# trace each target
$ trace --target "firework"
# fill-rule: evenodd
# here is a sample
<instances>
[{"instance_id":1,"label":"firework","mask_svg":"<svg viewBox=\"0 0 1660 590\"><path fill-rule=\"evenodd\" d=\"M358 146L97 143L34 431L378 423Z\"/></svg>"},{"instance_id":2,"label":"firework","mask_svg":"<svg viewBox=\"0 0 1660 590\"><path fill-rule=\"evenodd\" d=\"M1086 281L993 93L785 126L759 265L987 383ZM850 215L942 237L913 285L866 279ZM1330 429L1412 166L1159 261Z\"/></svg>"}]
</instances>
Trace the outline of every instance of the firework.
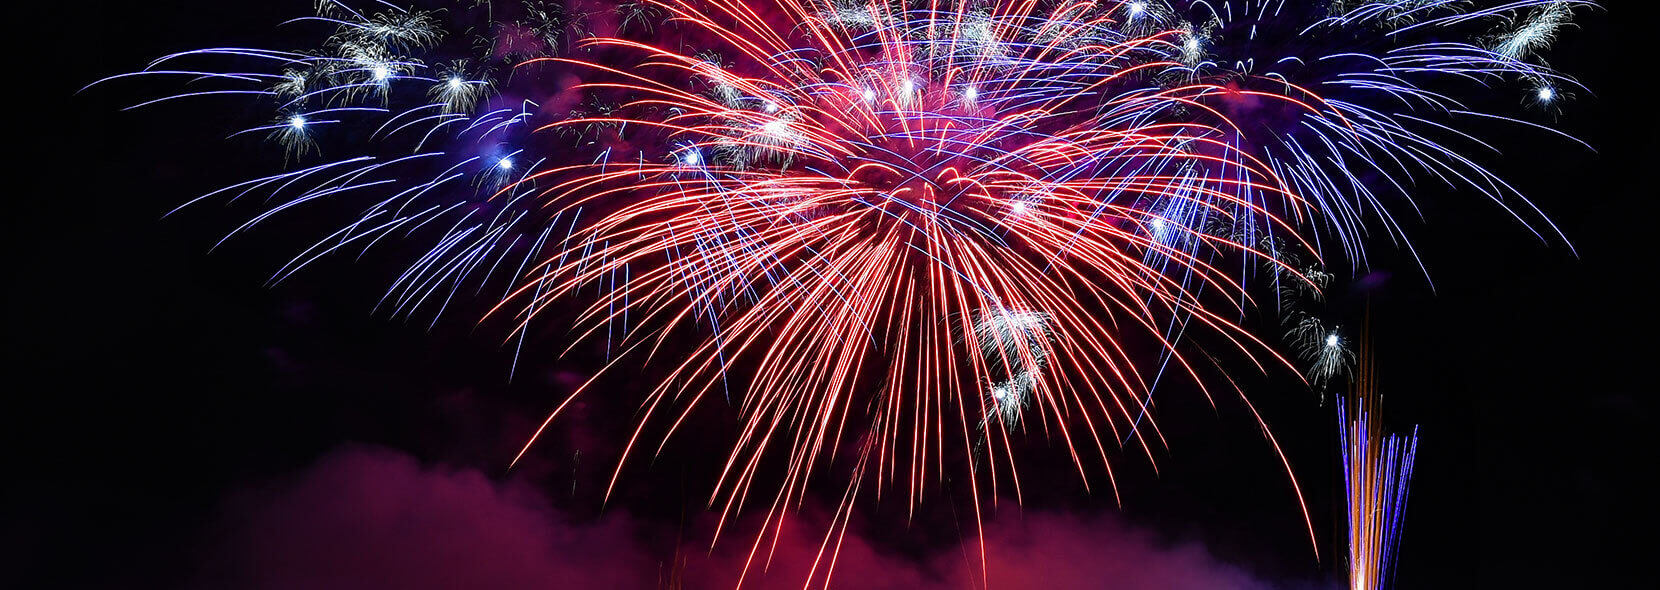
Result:
<instances>
[{"instance_id":1,"label":"firework","mask_svg":"<svg viewBox=\"0 0 1660 590\"><path fill-rule=\"evenodd\" d=\"M1338 404L1340 435L1343 456L1349 537L1348 558L1349 586L1352 590L1379 590L1389 587L1407 503L1407 495L1416 455L1418 437L1416 427L1410 436L1385 434L1381 421L1381 396L1376 390L1375 377L1369 357L1361 366L1351 398L1347 404L1340 398Z\"/></svg>"},{"instance_id":2,"label":"firework","mask_svg":"<svg viewBox=\"0 0 1660 590\"><path fill-rule=\"evenodd\" d=\"M1348 375L1357 357L1338 327L1328 325L1318 318L1298 311L1287 318L1293 322L1286 337L1295 345L1299 358L1309 365L1305 376L1315 385L1323 387L1334 379Z\"/></svg>"},{"instance_id":3,"label":"firework","mask_svg":"<svg viewBox=\"0 0 1660 590\"><path fill-rule=\"evenodd\" d=\"M1289 365L1237 322L1254 303L1251 268L1267 268L1277 289L1317 294L1331 279L1322 265L1287 262L1333 258L1362 266L1370 228L1404 239L1396 212L1413 209L1406 186L1434 181L1487 197L1527 223L1549 225L1517 191L1477 162L1484 145L1459 128L1465 120L1518 119L1473 110L1455 97L1509 83L1535 99L1559 103L1575 83L1535 59L1582 2L1407 0L1360 2L934 2L903 0L641 0L589 15L556 2L470 3L444 11L377 7L365 12L331 0L294 26L316 27L318 43L301 51L219 48L171 54L132 76L176 76L195 82L191 91L135 105L201 97L256 99L275 113L250 130L282 145L296 167L201 197L265 199L275 204L231 233L241 234L277 214L324 200L362 199L364 212L302 252L272 278L279 281L325 255L363 252L402 239L426 246L394 281L380 304L396 315L441 314L457 296L489 290L519 347L531 322L576 307L577 341L603 340L616 367L666 358L610 485L631 457L662 449L695 408L726 401L741 414L739 432L709 500L727 522L761 488L771 530L824 472L849 483L833 527L843 532L860 490L900 489L912 511L938 480L967 480L979 524L982 498L1019 497L1018 442L1031 431L1062 440L1086 486L1123 446L1152 457L1163 441L1150 414L1154 386L1170 371L1204 387L1183 335L1204 330L1246 355ZM1345 373L1353 357L1336 331L1308 317L1292 329L1317 383ZM593 36L592 19L605 19L614 36ZM770 458L788 465L782 478L768 479ZM824 544L832 564L839 532Z\"/></svg>"},{"instance_id":4,"label":"firework","mask_svg":"<svg viewBox=\"0 0 1660 590\"><path fill-rule=\"evenodd\" d=\"M1493 51L1512 59L1521 59L1526 58L1547 47L1554 41L1559 30L1571 23L1573 2L1556 1L1540 4L1524 17L1518 19L1514 25L1494 38Z\"/></svg>"},{"instance_id":5,"label":"firework","mask_svg":"<svg viewBox=\"0 0 1660 590\"><path fill-rule=\"evenodd\" d=\"M980 351L980 361L994 380L987 388L990 410L982 421L1000 420L1007 424L1014 424L1018 422L1032 392L1036 388L1049 357L1049 317L1045 314L1031 311L998 309L981 311L973 321L973 338Z\"/></svg>"}]
</instances>

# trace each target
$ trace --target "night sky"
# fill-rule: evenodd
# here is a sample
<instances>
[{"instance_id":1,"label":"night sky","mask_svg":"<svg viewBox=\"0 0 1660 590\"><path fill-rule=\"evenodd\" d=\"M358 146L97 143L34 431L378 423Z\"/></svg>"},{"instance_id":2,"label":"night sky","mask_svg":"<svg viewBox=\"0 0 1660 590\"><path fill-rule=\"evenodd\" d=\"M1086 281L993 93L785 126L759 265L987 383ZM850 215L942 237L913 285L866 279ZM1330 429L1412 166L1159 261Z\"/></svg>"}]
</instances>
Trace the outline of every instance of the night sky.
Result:
<instances>
[{"instance_id":1,"label":"night sky","mask_svg":"<svg viewBox=\"0 0 1660 590\"><path fill-rule=\"evenodd\" d=\"M85 3L33 3L11 28L37 39L14 55L13 158L7 201L7 462L2 586L129 588L464 588L656 587L678 579L690 588L729 588L750 537L735 535L706 551L713 518L701 508L731 425L709 417L655 461L633 463L609 506L599 500L638 398L626 382L578 407L511 473L506 465L548 409L599 363L591 350L556 361L564 333L551 327L532 336L510 381L513 353L490 326L474 329L479 300L434 325L370 312L398 267L393 256L329 260L273 289L263 282L323 225L284 219L208 254L210 246L258 207L209 204L163 220L161 214L191 197L273 168L281 156L222 138L251 112L187 102L145 112L120 112L132 97L117 91L74 93L91 80L139 68L156 55L207 45L287 46L273 24L309 10L309 1L255 9L242 2L166 1L95 7ZM1566 104L1554 126L1596 146L1596 153L1519 127L1483 129L1507 153L1491 167L1534 199L1574 244L1543 243L1481 196L1428 188L1416 196L1428 221L1407 223L1429 273L1378 236L1370 268L1338 284L1328 308L1350 326L1368 321L1391 426L1423 428L1398 570L1398 588L1632 587L1652 575L1652 533L1639 524L1652 511L1653 421L1652 243L1656 120L1651 84L1653 19L1616 5L1613 12L1583 12L1548 59L1593 91ZM1161 424L1172 446L1154 469L1133 453L1118 458L1122 509L1103 488L1086 493L1061 456L1034 458L1027 506L1001 505L988 528L997 588L1339 587L1343 517L1334 410L1286 375L1240 373L1242 385L1281 439L1304 487L1321 547L1316 560L1285 474L1244 406L1223 398L1214 410L1192 391L1161 391ZM856 516L834 588L944 588L962 585L963 503L938 500L907 526L897 506ZM810 559L815 538L792 537L759 587L798 587L790 569ZM824 521L828 508L810 505L801 518Z\"/></svg>"}]
</instances>

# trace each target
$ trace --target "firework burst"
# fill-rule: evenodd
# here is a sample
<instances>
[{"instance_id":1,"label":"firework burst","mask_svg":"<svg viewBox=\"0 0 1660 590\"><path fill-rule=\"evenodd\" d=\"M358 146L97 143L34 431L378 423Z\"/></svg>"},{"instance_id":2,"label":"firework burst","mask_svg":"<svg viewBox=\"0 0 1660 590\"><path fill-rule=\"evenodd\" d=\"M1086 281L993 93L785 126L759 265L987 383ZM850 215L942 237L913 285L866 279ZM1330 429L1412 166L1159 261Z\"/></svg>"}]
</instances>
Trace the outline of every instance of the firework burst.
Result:
<instances>
[{"instance_id":1,"label":"firework burst","mask_svg":"<svg viewBox=\"0 0 1660 590\"><path fill-rule=\"evenodd\" d=\"M1287 318L1293 323L1286 336L1297 349L1297 354L1308 366L1306 377L1317 386L1323 387L1336 378L1347 376L1355 363L1356 357L1347 340L1336 326L1329 326L1320 319L1298 311Z\"/></svg>"},{"instance_id":2,"label":"firework burst","mask_svg":"<svg viewBox=\"0 0 1660 590\"><path fill-rule=\"evenodd\" d=\"M641 129L630 141L671 147L675 157L606 162L536 176L560 215L626 196L598 222L574 234L558 257L602 261L573 268L543 264L514 296L523 323L561 296L641 267L584 314L598 327L633 309L638 325L676 325L693 318L710 327L709 337L650 394L633 440L638 444L654 421L666 424L658 450L693 409L735 379L742 383L740 439L711 499L727 517L741 510L769 454L783 455L790 468L765 515L769 524L802 498L815 472L845 457L850 481L900 488L914 510L934 480L959 477L995 499L1001 488L1020 497L1014 427L1037 421L1065 442L1083 476L1091 464L1111 475L1105 434L1152 449L1133 421L1147 405L1148 377L1135 361L1125 334L1150 335L1160 349L1176 350L1157 328L1175 318L1216 329L1245 346L1261 346L1229 320L1199 303L1198 286L1242 295L1238 280L1214 269L1210 256L1257 255L1250 245L1182 226L1159 232L1180 250L1149 234L1147 204L1181 202L1216 218L1262 224L1295 235L1262 200L1295 201L1269 167L1237 149L1215 125L1174 120L1173 112L1215 90L1208 84L1156 85L1141 78L1180 62L1160 61L1169 39L1115 34L1104 15L894 12L888 5L864 5L866 16L796 4L788 30L737 2L702 11L690 4L663 3L682 26L725 46L723 62L620 38L591 39L583 45L597 53L635 55L626 71L597 60L548 59L544 62L591 71L590 93L619 95L614 114L551 122L549 129L600 124ZM623 340L624 350L662 347L668 331L651 330Z\"/></svg>"},{"instance_id":3,"label":"firework burst","mask_svg":"<svg viewBox=\"0 0 1660 590\"><path fill-rule=\"evenodd\" d=\"M587 14L555 2L468 3L443 11L378 7L366 12L329 0L293 26L319 27L317 44L300 52L223 47L168 55L132 76L175 76L194 81L191 91L135 105L206 96L259 99L276 113L245 133L269 135L300 165L201 197L264 198L275 204L231 233L242 233L277 214L323 200L364 199L362 213L278 270L277 281L330 254L364 251L397 240L429 240L381 301L394 314L439 316L459 293L500 294L491 316L509 318L517 347L535 319L575 311L576 341L604 340L612 372L625 363L656 361L664 377L647 393L612 486L630 457L662 450L695 409L722 401L737 408L741 427L709 500L727 522L760 497L770 531L826 471L847 484L817 575L825 579L860 491L898 490L912 511L939 480L968 481L978 525L984 498L1021 497L1017 449L1027 432L1062 441L1086 486L1126 446L1151 459L1164 443L1150 414L1153 389L1167 371L1205 387L1183 337L1203 330L1250 357L1287 365L1237 322L1253 304L1253 268L1266 268L1276 289L1320 295L1327 266L1286 261L1335 258L1363 266L1368 233L1377 228L1410 249L1398 212L1413 210L1408 186L1433 181L1487 197L1530 225L1549 225L1515 189L1481 166L1475 153L1490 148L1459 128L1467 120L1527 122L1470 108L1457 94L1511 84L1537 101L1559 103L1575 83L1535 59L1585 2L1532 0L1492 3L1443 0L1167 2L935 2L916 0L642 0ZM1309 318L1291 330L1317 383L1344 373L1353 357L1335 331Z\"/></svg>"}]
</instances>

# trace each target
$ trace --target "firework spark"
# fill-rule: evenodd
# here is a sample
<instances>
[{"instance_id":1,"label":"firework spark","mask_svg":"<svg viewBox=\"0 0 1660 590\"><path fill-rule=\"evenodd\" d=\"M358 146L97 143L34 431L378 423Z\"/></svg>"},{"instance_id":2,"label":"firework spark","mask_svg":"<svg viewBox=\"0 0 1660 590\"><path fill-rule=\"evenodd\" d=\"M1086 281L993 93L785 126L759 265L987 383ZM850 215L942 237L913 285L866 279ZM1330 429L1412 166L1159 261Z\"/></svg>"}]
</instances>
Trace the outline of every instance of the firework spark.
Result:
<instances>
[{"instance_id":1,"label":"firework spark","mask_svg":"<svg viewBox=\"0 0 1660 590\"><path fill-rule=\"evenodd\" d=\"M1017 423L1040 379L1050 353L1047 347L1050 337L1048 315L1036 312L999 309L980 312L973 323L973 337L979 348L982 361L995 380L988 387L990 411L982 421L981 428L985 426L984 422L996 419L1010 425Z\"/></svg>"},{"instance_id":2,"label":"firework spark","mask_svg":"<svg viewBox=\"0 0 1660 590\"><path fill-rule=\"evenodd\" d=\"M1318 318L1300 312L1288 317L1294 321L1287 335L1296 348L1299 358L1308 364L1306 377L1317 386L1323 387L1336 378L1348 375L1357 357L1338 327L1328 325Z\"/></svg>"}]
</instances>

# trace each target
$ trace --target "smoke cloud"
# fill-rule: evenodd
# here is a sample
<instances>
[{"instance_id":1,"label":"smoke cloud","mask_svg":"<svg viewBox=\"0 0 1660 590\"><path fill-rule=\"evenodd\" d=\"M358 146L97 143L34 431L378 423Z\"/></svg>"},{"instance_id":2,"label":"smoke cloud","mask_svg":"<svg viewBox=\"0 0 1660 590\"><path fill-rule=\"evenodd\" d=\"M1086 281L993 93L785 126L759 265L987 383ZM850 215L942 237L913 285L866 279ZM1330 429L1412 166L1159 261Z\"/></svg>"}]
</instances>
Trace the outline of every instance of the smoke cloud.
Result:
<instances>
[{"instance_id":1,"label":"smoke cloud","mask_svg":"<svg viewBox=\"0 0 1660 590\"><path fill-rule=\"evenodd\" d=\"M683 558L654 554L643 540L673 538L675 531L616 512L596 522L575 522L555 509L543 492L523 482L496 482L476 470L424 465L409 455L382 448L348 445L283 481L239 492L224 501L219 519L207 532L196 584L200 588L406 590L465 588L653 588L673 586L701 590L732 589L750 548L745 538L725 540L713 551L692 540L678 552ZM1269 587L1237 568L1213 559L1201 545L1162 545L1153 535L1110 519L1028 511L987 525L985 578L993 589L1242 590ZM830 588L936 590L982 587L975 540L919 560L886 555L850 531L841 549ZM800 589L823 538L796 526L795 533L786 532L769 564L752 568L744 588Z\"/></svg>"}]
</instances>

